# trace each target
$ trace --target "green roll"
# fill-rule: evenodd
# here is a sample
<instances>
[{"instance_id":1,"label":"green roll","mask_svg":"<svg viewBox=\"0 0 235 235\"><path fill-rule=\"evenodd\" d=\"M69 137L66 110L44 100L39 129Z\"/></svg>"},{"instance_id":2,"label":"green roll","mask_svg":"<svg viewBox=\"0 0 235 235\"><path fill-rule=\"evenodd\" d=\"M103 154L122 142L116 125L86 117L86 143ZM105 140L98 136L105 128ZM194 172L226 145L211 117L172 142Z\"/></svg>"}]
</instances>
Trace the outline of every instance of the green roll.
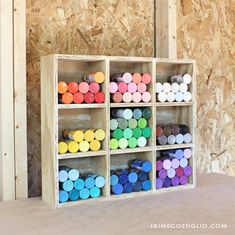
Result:
<instances>
[{"instance_id":1,"label":"green roll","mask_svg":"<svg viewBox=\"0 0 235 235\"><path fill-rule=\"evenodd\" d=\"M133 131L133 137L135 137L137 139L142 136L142 130L139 128L135 128Z\"/></svg>"},{"instance_id":2,"label":"green roll","mask_svg":"<svg viewBox=\"0 0 235 235\"><path fill-rule=\"evenodd\" d=\"M118 149L119 144L118 140L113 138L113 139L110 140L109 145L111 150L115 150Z\"/></svg>"},{"instance_id":3,"label":"green roll","mask_svg":"<svg viewBox=\"0 0 235 235\"><path fill-rule=\"evenodd\" d=\"M147 120L144 118L140 118L138 121L138 127L142 129L146 127L147 125Z\"/></svg>"},{"instance_id":4,"label":"green roll","mask_svg":"<svg viewBox=\"0 0 235 235\"><path fill-rule=\"evenodd\" d=\"M118 143L119 148L124 149L126 149L128 145L128 140L124 138L122 138L118 141L119 145Z\"/></svg>"},{"instance_id":5,"label":"green roll","mask_svg":"<svg viewBox=\"0 0 235 235\"><path fill-rule=\"evenodd\" d=\"M131 148L135 148L137 146L138 142L136 138L132 137L128 140L128 146Z\"/></svg>"},{"instance_id":6,"label":"green roll","mask_svg":"<svg viewBox=\"0 0 235 235\"><path fill-rule=\"evenodd\" d=\"M151 109L149 108L145 108L144 110L143 108L142 115L145 119L149 119L151 116Z\"/></svg>"},{"instance_id":7,"label":"green roll","mask_svg":"<svg viewBox=\"0 0 235 235\"><path fill-rule=\"evenodd\" d=\"M152 133L152 129L149 127L147 127L143 129L142 132L144 137L147 138L151 137Z\"/></svg>"},{"instance_id":8,"label":"green roll","mask_svg":"<svg viewBox=\"0 0 235 235\"><path fill-rule=\"evenodd\" d=\"M112 137L118 140L120 140L123 136L123 131L121 129L117 128L118 129L114 130L113 134L112 132Z\"/></svg>"},{"instance_id":9,"label":"green roll","mask_svg":"<svg viewBox=\"0 0 235 235\"><path fill-rule=\"evenodd\" d=\"M137 120L133 118L129 120L128 123L128 127L132 129L136 128L137 126Z\"/></svg>"},{"instance_id":10,"label":"green roll","mask_svg":"<svg viewBox=\"0 0 235 235\"><path fill-rule=\"evenodd\" d=\"M118 119L118 127L123 130L125 130L128 126L128 121L125 119Z\"/></svg>"},{"instance_id":11,"label":"green roll","mask_svg":"<svg viewBox=\"0 0 235 235\"><path fill-rule=\"evenodd\" d=\"M145 147L147 144L147 139L145 137L141 136L142 137L138 138L138 146L141 147Z\"/></svg>"},{"instance_id":12,"label":"green roll","mask_svg":"<svg viewBox=\"0 0 235 235\"><path fill-rule=\"evenodd\" d=\"M132 129L128 128L126 128L123 132L123 137L127 139L130 139L131 138L133 134Z\"/></svg>"},{"instance_id":13,"label":"green roll","mask_svg":"<svg viewBox=\"0 0 235 235\"><path fill-rule=\"evenodd\" d=\"M110 130L114 130L118 128L118 121L115 119L111 119L110 122Z\"/></svg>"}]
</instances>

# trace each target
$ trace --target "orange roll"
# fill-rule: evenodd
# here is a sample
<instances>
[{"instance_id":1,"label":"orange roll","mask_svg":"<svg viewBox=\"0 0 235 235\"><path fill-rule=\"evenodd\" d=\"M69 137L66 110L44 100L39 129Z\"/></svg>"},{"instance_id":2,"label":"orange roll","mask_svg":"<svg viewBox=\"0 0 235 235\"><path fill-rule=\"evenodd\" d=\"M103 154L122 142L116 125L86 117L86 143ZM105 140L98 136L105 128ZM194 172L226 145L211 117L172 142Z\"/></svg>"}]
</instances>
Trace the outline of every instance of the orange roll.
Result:
<instances>
[{"instance_id":1,"label":"orange roll","mask_svg":"<svg viewBox=\"0 0 235 235\"><path fill-rule=\"evenodd\" d=\"M62 81L58 82L58 87L57 85L58 92L59 94L63 94L67 92L68 88L68 86L66 82Z\"/></svg>"},{"instance_id":2,"label":"orange roll","mask_svg":"<svg viewBox=\"0 0 235 235\"><path fill-rule=\"evenodd\" d=\"M134 73L132 76L132 82L137 83L135 84L139 84L141 82L142 78L140 73Z\"/></svg>"},{"instance_id":3,"label":"orange roll","mask_svg":"<svg viewBox=\"0 0 235 235\"><path fill-rule=\"evenodd\" d=\"M73 101L73 97L72 93L68 92L67 92L61 95L61 97L60 102L66 104L71 104Z\"/></svg>"},{"instance_id":4,"label":"orange roll","mask_svg":"<svg viewBox=\"0 0 235 235\"><path fill-rule=\"evenodd\" d=\"M78 90L79 87L77 82L69 82L68 85L68 92L72 93L73 94L79 91Z\"/></svg>"}]
</instances>

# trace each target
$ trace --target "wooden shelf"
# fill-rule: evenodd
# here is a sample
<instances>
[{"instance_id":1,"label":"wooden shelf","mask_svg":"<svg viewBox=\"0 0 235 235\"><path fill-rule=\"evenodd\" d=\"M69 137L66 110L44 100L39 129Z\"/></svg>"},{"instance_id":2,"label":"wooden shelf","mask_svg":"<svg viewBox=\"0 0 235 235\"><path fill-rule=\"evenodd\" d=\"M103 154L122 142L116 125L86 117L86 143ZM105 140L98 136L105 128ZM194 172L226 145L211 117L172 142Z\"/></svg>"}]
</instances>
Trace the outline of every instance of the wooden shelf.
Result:
<instances>
[{"instance_id":1,"label":"wooden shelf","mask_svg":"<svg viewBox=\"0 0 235 235\"><path fill-rule=\"evenodd\" d=\"M106 106L105 102L104 104L58 104L58 109L80 109L95 108L105 108Z\"/></svg>"},{"instance_id":2,"label":"wooden shelf","mask_svg":"<svg viewBox=\"0 0 235 235\"><path fill-rule=\"evenodd\" d=\"M193 144L191 143L189 144L182 144L166 145L157 145L156 148L157 151L162 150L178 149L183 148L192 148L193 146Z\"/></svg>"},{"instance_id":3,"label":"wooden shelf","mask_svg":"<svg viewBox=\"0 0 235 235\"><path fill-rule=\"evenodd\" d=\"M113 155L118 154L131 153L135 153L152 151L155 149L152 147L146 147L142 148L130 148L124 149L110 150L110 154Z\"/></svg>"},{"instance_id":4,"label":"wooden shelf","mask_svg":"<svg viewBox=\"0 0 235 235\"><path fill-rule=\"evenodd\" d=\"M102 156L107 154L107 151L99 151L95 152L93 151L90 151L86 152L82 152L74 153L58 154L58 158L59 160L64 159L73 159L80 158L91 157Z\"/></svg>"},{"instance_id":5,"label":"wooden shelf","mask_svg":"<svg viewBox=\"0 0 235 235\"><path fill-rule=\"evenodd\" d=\"M193 102L157 102L156 101L155 106L158 107L173 106L192 106L193 104Z\"/></svg>"},{"instance_id":6,"label":"wooden shelf","mask_svg":"<svg viewBox=\"0 0 235 235\"><path fill-rule=\"evenodd\" d=\"M173 186L165 188L155 189L154 191L157 193L164 193L169 192L182 190L195 188L195 184L187 184L185 185Z\"/></svg>"},{"instance_id":7,"label":"wooden shelf","mask_svg":"<svg viewBox=\"0 0 235 235\"><path fill-rule=\"evenodd\" d=\"M110 107L114 108L116 107L120 108L121 107L151 107L152 105L152 103L110 103Z\"/></svg>"}]
</instances>

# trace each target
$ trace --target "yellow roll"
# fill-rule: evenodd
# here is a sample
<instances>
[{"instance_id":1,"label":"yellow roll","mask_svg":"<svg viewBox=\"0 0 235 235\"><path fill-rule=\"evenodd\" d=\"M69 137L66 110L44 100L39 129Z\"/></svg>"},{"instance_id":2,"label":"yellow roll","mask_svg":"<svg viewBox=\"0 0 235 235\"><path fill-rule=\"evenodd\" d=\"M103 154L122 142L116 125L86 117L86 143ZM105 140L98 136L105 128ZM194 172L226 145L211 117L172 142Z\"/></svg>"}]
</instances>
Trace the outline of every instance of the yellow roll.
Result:
<instances>
[{"instance_id":1,"label":"yellow roll","mask_svg":"<svg viewBox=\"0 0 235 235\"><path fill-rule=\"evenodd\" d=\"M99 141L95 139L96 140L91 141L90 144L90 149L93 151L98 151L100 149L101 145L100 141Z\"/></svg>"},{"instance_id":2,"label":"yellow roll","mask_svg":"<svg viewBox=\"0 0 235 235\"><path fill-rule=\"evenodd\" d=\"M86 141L91 142L93 139L94 141L95 136L94 131L90 129L86 130L84 133L84 137Z\"/></svg>"},{"instance_id":3,"label":"yellow roll","mask_svg":"<svg viewBox=\"0 0 235 235\"><path fill-rule=\"evenodd\" d=\"M89 150L90 146L88 141L82 141L80 144L80 151L83 152L87 152Z\"/></svg>"},{"instance_id":4,"label":"yellow roll","mask_svg":"<svg viewBox=\"0 0 235 235\"><path fill-rule=\"evenodd\" d=\"M67 152L68 150L68 146L66 142L62 141L60 141L58 145L58 152L59 154L63 154Z\"/></svg>"},{"instance_id":5,"label":"yellow roll","mask_svg":"<svg viewBox=\"0 0 235 235\"><path fill-rule=\"evenodd\" d=\"M84 140L84 134L82 130L65 130L63 134L65 138L67 138L71 140L73 140L77 142L80 142Z\"/></svg>"},{"instance_id":6,"label":"yellow roll","mask_svg":"<svg viewBox=\"0 0 235 235\"><path fill-rule=\"evenodd\" d=\"M106 135L104 130L102 129L97 129L95 132L95 139L99 140L100 141L104 140Z\"/></svg>"},{"instance_id":7,"label":"yellow roll","mask_svg":"<svg viewBox=\"0 0 235 235\"><path fill-rule=\"evenodd\" d=\"M68 146L68 150L70 153L74 153L78 152L79 148L79 144L75 141L70 140L66 141L66 142Z\"/></svg>"},{"instance_id":8,"label":"yellow roll","mask_svg":"<svg viewBox=\"0 0 235 235\"><path fill-rule=\"evenodd\" d=\"M97 72L93 74L94 78L97 83L103 83L105 78L105 76L103 72Z\"/></svg>"}]
</instances>

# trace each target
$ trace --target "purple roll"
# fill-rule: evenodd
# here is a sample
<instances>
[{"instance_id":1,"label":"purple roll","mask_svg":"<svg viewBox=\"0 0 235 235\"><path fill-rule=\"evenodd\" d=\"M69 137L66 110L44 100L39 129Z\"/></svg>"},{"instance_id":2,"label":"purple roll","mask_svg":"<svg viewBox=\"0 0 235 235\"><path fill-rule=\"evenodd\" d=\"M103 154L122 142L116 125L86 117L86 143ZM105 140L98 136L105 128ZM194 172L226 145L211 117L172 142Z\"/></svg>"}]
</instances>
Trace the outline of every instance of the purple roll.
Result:
<instances>
[{"instance_id":1,"label":"purple roll","mask_svg":"<svg viewBox=\"0 0 235 235\"><path fill-rule=\"evenodd\" d=\"M163 162L160 160L159 159L156 163L156 171L160 171L163 167Z\"/></svg>"},{"instance_id":2,"label":"purple roll","mask_svg":"<svg viewBox=\"0 0 235 235\"><path fill-rule=\"evenodd\" d=\"M182 185L186 185L188 182L188 177L184 175L180 177L180 184Z\"/></svg>"},{"instance_id":3,"label":"purple roll","mask_svg":"<svg viewBox=\"0 0 235 235\"><path fill-rule=\"evenodd\" d=\"M182 149L177 149L175 152L175 157L178 159L180 159L184 157L184 153Z\"/></svg>"},{"instance_id":4,"label":"purple roll","mask_svg":"<svg viewBox=\"0 0 235 235\"><path fill-rule=\"evenodd\" d=\"M188 167L187 165L184 169L184 175L187 176L191 176L192 174L192 167L188 165Z\"/></svg>"},{"instance_id":5,"label":"purple roll","mask_svg":"<svg viewBox=\"0 0 235 235\"><path fill-rule=\"evenodd\" d=\"M167 176L167 170L163 169L158 172L158 177L161 179L165 179Z\"/></svg>"},{"instance_id":6,"label":"purple roll","mask_svg":"<svg viewBox=\"0 0 235 235\"><path fill-rule=\"evenodd\" d=\"M191 158L192 154L192 150L187 148L188 149L184 149L184 157L187 159Z\"/></svg>"},{"instance_id":7,"label":"purple roll","mask_svg":"<svg viewBox=\"0 0 235 235\"><path fill-rule=\"evenodd\" d=\"M166 171L167 170L171 168L171 160L167 159L166 158L163 162L163 167Z\"/></svg>"},{"instance_id":8,"label":"purple roll","mask_svg":"<svg viewBox=\"0 0 235 235\"><path fill-rule=\"evenodd\" d=\"M176 173L174 168L171 168L167 170L167 175L169 178L173 178L174 177Z\"/></svg>"},{"instance_id":9,"label":"purple roll","mask_svg":"<svg viewBox=\"0 0 235 235\"><path fill-rule=\"evenodd\" d=\"M163 182L163 187L170 187L172 183L172 180L168 177L164 179Z\"/></svg>"},{"instance_id":10,"label":"purple roll","mask_svg":"<svg viewBox=\"0 0 235 235\"><path fill-rule=\"evenodd\" d=\"M187 166L188 164L188 160L185 158L180 159L180 163L179 161L181 167L183 168Z\"/></svg>"},{"instance_id":11,"label":"purple roll","mask_svg":"<svg viewBox=\"0 0 235 235\"><path fill-rule=\"evenodd\" d=\"M172 159L171 163L172 161L172 168L177 169L178 168L180 164L178 159L174 158L175 159Z\"/></svg>"},{"instance_id":12,"label":"purple roll","mask_svg":"<svg viewBox=\"0 0 235 235\"><path fill-rule=\"evenodd\" d=\"M159 178L156 178L156 189L159 189L163 187L163 180Z\"/></svg>"},{"instance_id":13,"label":"purple roll","mask_svg":"<svg viewBox=\"0 0 235 235\"><path fill-rule=\"evenodd\" d=\"M158 144L162 145L166 145L168 140L166 136L165 135L161 135L163 136L157 137Z\"/></svg>"},{"instance_id":14,"label":"purple roll","mask_svg":"<svg viewBox=\"0 0 235 235\"><path fill-rule=\"evenodd\" d=\"M180 184L180 180L178 176L174 176L172 179L172 185L174 186L178 186Z\"/></svg>"}]
</instances>

